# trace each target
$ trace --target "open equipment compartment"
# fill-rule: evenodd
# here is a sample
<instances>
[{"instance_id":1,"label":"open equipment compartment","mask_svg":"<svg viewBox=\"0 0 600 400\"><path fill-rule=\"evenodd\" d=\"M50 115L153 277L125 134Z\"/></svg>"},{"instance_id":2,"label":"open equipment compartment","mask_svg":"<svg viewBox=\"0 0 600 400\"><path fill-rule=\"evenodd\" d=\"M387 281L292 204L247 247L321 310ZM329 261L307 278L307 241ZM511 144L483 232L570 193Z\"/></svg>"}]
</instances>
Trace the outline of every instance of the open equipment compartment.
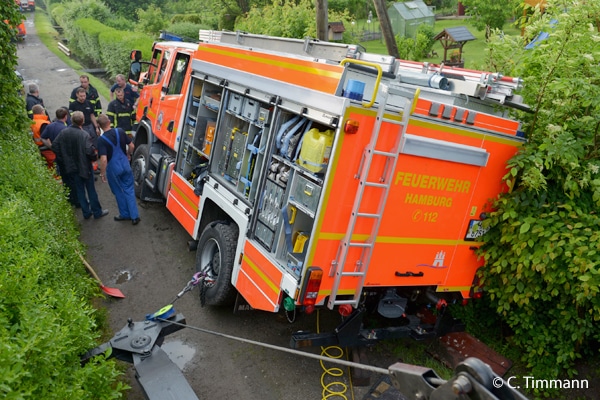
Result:
<instances>
[{"instance_id":1,"label":"open equipment compartment","mask_svg":"<svg viewBox=\"0 0 600 400\"><path fill-rule=\"evenodd\" d=\"M254 239L276 259L278 264L298 279L301 279L308 250L308 246L317 216L317 210L323 188L323 179L327 171L329 158L331 154L336 126L326 124L299 113L294 109L277 107L275 115L272 134L273 138L264 186L261 193ZM334 117L329 121L338 121Z\"/></svg>"},{"instance_id":2,"label":"open equipment compartment","mask_svg":"<svg viewBox=\"0 0 600 400\"><path fill-rule=\"evenodd\" d=\"M188 101L187 112L185 119L184 131L182 135L180 149L181 153L179 157L176 172L183 176L193 187L194 184L193 180L199 175L200 169L205 168L211 156L216 127L216 123L220 109L221 97L222 90L218 85L199 79L193 79L192 84L192 95Z\"/></svg>"},{"instance_id":3,"label":"open equipment compartment","mask_svg":"<svg viewBox=\"0 0 600 400\"><path fill-rule=\"evenodd\" d=\"M269 133L271 110L271 105L242 94L227 89L226 94L226 106L217 127L216 141L213 145L214 161L211 165L211 172L222 179L223 183L234 187L237 194L252 205L256 200L256 195L258 190L260 171L264 162Z\"/></svg>"}]
</instances>

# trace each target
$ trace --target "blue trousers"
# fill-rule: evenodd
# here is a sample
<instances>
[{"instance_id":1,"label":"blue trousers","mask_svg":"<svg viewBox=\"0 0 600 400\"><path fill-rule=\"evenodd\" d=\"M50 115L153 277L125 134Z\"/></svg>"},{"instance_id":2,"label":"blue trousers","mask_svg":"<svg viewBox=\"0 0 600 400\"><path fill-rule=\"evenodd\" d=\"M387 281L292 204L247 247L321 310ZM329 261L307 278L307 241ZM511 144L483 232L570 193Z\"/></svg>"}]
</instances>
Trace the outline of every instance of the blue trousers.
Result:
<instances>
[{"instance_id":1,"label":"blue trousers","mask_svg":"<svg viewBox=\"0 0 600 400\"><path fill-rule=\"evenodd\" d=\"M106 175L109 186L116 199L117 204L120 216L127 219L134 219L139 218L139 214L134 189L134 179L131 169L127 170L123 170L119 173L115 174L109 162L106 172Z\"/></svg>"},{"instance_id":2,"label":"blue trousers","mask_svg":"<svg viewBox=\"0 0 600 400\"><path fill-rule=\"evenodd\" d=\"M85 179L80 176L77 173L73 174L73 178L76 188L78 200L81 206L84 218L88 218L93 215L96 218L101 216L103 210L99 202L98 196L95 188L93 168L91 163L89 167L90 171L89 179Z\"/></svg>"}]
</instances>

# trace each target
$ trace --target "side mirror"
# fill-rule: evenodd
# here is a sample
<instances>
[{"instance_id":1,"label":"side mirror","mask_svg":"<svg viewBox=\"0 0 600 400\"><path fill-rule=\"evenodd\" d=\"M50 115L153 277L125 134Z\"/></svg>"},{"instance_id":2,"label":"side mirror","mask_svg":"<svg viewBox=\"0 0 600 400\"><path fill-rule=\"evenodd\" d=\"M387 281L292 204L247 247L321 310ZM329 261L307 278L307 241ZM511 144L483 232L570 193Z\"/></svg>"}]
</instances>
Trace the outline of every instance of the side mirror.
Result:
<instances>
[{"instance_id":1,"label":"side mirror","mask_svg":"<svg viewBox=\"0 0 600 400\"><path fill-rule=\"evenodd\" d=\"M130 54L130 58L131 62L128 76L128 80L138 82L140 77L142 66L141 60L142 58L142 52L139 50L133 50Z\"/></svg>"},{"instance_id":2,"label":"side mirror","mask_svg":"<svg viewBox=\"0 0 600 400\"><path fill-rule=\"evenodd\" d=\"M138 82L141 72L141 63L139 62L132 62L130 66L128 80Z\"/></svg>"}]
</instances>

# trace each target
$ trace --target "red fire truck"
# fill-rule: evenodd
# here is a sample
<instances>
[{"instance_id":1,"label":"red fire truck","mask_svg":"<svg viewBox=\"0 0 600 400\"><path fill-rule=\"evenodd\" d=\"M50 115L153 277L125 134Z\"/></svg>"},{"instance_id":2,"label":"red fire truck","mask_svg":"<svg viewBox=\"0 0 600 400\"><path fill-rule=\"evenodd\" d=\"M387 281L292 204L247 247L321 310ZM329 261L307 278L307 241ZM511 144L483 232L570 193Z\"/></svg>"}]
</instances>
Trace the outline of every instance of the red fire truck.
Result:
<instances>
[{"instance_id":1,"label":"red fire truck","mask_svg":"<svg viewBox=\"0 0 600 400\"><path fill-rule=\"evenodd\" d=\"M133 166L137 192L143 201L162 201L189 234L197 248L196 269L207 274L211 283L203 287L201 299L209 305L229 304L272 312L311 312L320 305L337 310L346 318L335 334L295 335L293 345L365 342L391 336L429 337L458 327L443 326L442 319L422 318L427 307L445 310L447 304L472 297L476 272L483 264L475 253L489 201L506 189L502 183L506 163L524 142L518 122L510 117L511 109L528 109L517 94L521 81L497 74L398 60L393 57L366 53L359 46L227 32L219 32L199 43L157 42L143 72L129 77L140 86ZM362 316L375 311L402 327L362 333ZM132 57L139 68L141 54L134 50Z\"/></svg>"}]
</instances>

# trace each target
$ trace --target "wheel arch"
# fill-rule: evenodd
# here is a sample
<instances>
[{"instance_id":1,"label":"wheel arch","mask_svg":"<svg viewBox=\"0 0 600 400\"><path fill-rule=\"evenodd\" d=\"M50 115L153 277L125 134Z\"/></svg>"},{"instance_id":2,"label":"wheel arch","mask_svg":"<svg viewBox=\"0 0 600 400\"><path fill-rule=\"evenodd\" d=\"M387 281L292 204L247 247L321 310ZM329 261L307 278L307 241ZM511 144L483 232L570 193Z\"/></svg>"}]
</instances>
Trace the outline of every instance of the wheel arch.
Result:
<instances>
[{"instance_id":1,"label":"wheel arch","mask_svg":"<svg viewBox=\"0 0 600 400\"><path fill-rule=\"evenodd\" d=\"M202 210L202 214L196 235L196 238L199 238L208 224L219 222L224 222L236 225L238 229L238 235L242 233L239 230L240 226L228 213L211 199L207 198L204 202Z\"/></svg>"},{"instance_id":2,"label":"wheel arch","mask_svg":"<svg viewBox=\"0 0 600 400\"><path fill-rule=\"evenodd\" d=\"M137 147L143 144L150 144L152 140L153 136L152 129L149 119L143 118L138 124L135 135L134 144Z\"/></svg>"}]
</instances>

